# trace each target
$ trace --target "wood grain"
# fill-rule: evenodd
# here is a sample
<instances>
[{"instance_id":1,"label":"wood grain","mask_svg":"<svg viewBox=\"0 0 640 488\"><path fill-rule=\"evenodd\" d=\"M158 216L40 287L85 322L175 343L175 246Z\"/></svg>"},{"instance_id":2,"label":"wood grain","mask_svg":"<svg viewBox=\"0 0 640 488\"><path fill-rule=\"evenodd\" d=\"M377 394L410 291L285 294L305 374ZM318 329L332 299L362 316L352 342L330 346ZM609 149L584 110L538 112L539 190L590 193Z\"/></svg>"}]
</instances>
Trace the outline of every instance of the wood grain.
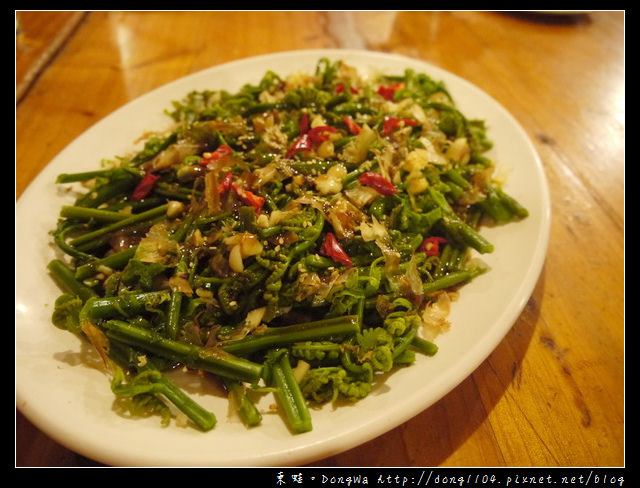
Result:
<instances>
[{"instance_id":1,"label":"wood grain","mask_svg":"<svg viewBox=\"0 0 640 488\"><path fill-rule=\"evenodd\" d=\"M624 250L624 177L625 115L624 12L608 11L572 15L459 11L255 12L99 12L21 12L22 30L16 41L16 199L49 161L82 132L120 106L162 84L210 66L253 55L304 48L360 48L402 54L428 61L467 79L491 95L519 120L541 156L550 186L553 212L550 243L544 270L527 305L507 336L475 372L436 404L399 427L357 448L314 462L310 466L623 466L625 461ZM16 466L93 466L98 465L56 444L16 412Z\"/></svg>"}]
</instances>

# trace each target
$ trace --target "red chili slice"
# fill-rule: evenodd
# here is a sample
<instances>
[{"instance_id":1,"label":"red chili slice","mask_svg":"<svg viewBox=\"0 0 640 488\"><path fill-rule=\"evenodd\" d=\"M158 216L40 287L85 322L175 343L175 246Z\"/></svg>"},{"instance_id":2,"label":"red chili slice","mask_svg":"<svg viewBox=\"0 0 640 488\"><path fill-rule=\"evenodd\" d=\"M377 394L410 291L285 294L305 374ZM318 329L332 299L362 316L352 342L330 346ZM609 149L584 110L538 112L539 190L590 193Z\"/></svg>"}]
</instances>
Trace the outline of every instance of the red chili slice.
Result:
<instances>
[{"instance_id":1,"label":"red chili slice","mask_svg":"<svg viewBox=\"0 0 640 488\"><path fill-rule=\"evenodd\" d=\"M377 191L381 194L385 196L392 195L398 192L396 187L388 180L382 176L378 173L372 172L365 172L359 176L358 180L360 184L374 188Z\"/></svg>"},{"instance_id":2,"label":"red chili slice","mask_svg":"<svg viewBox=\"0 0 640 488\"><path fill-rule=\"evenodd\" d=\"M404 82L399 82L389 85L383 85L378 88L377 93L387 100L394 101L395 93L400 89L404 88Z\"/></svg>"},{"instance_id":3,"label":"red chili slice","mask_svg":"<svg viewBox=\"0 0 640 488\"><path fill-rule=\"evenodd\" d=\"M308 113L303 113L301 117L299 130L301 135L302 134L306 134L309 130L310 126L309 125L309 118Z\"/></svg>"},{"instance_id":4,"label":"red chili slice","mask_svg":"<svg viewBox=\"0 0 640 488\"><path fill-rule=\"evenodd\" d=\"M336 93L341 93L345 90L346 86L344 83L343 83L336 85ZM354 87L350 86L349 85L349 89L352 94L356 94L359 92Z\"/></svg>"},{"instance_id":5,"label":"red chili slice","mask_svg":"<svg viewBox=\"0 0 640 488\"><path fill-rule=\"evenodd\" d=\"M349 116L344 115L343 120L346 124L347 128L351 134L356 135L360 133L361 129L361 127Z\"/></svg>"},{"instance_id":6,"label":"red chili slice","mask_svg":"<svg viewBox=\"0 0 640 488\"><path fill-rule=\"evenodd\" d=\"M233 149L229 146L225 144L221 144L214 152L208 153L203 154L203 158L200 163L202 165L207 165L209 162L217 160L230 155L233 153Z\"/></svg>"},{"instance_id":7,"label":"red chili slice","mask_svg":"<svg viewBox=\"0 0 640 488\"><path fill-rule=\"evenodd\" d=\"M307 151L312 148L308 134L307 132L296 139L292 145L286 153L286 157L289 158L293 157L298 151Z\"/></svg>"},{"instance_id":8,"label":"red chili slice","mask_svg":"<svg viewBox=\"0 0 640 488\"><path fill-rule=\"evenodd\" d=\"M231 186L235 192L245 205L253 206L259 214L265 202L264 198L248 190L243 189L232 183Z\"/></svg>"},{"instance_id":9,"label":"red chili slice","mask_svg":"<svg viewBox=\"0 0 640 488\"><path fill-rule=\"evenodd\" d=\"M446 243L447 241L445 238L437 236L433 236L425 239L420 246L419 250L430 256L435 256L439 255L440 251L440 243Z\"/></svg>"},{"instance_id":10,"label":"red chili slice","mask_svg":"<svg viewBox=\"0 0 640 488\"><path fill-rule=\"evenodd\" d=\"M336 132L335 128L328 126L318 126L308 130L297 138L287 152L285 157L290 158L300 151L310 151L313 147L318 145L329 138L329 134Z\"/></svg>"},{"instance_id":11,"label":"red chili slice","mask_svg":"<svg viewBox=\"0 0 640 488\"><path fill-rule=\"evenodd\" d=\"M161 176L151 173L147 173L138 183L134 189L131 195L131 200L138 201L146 197L150 194L154 187L156 182Z\"/></svg>"},{"instance_id":12,"label":"red chili slice","mask_svg":"<svg viewBox=\"0 0 640 488\"><path fill-rule=\"evenodd\" d=\"M409 125L410 126L418 126L419 122L415 120L406 118L389 117L385 117L383 122L382 135L384 136L388 135L396 129L402 127Z\"/></svg>"},{"instance_id":13,"label":"red chili slice","mask_svg":"<svg viewBox=\"0 0 640 488\"><path fill-rule=\"evenodd\" d=\"M233 182L233 175L230 171L224 175L218 186L218 191L219 193L223 193L231 189Z\"/></svg>"},{"instance_id":14,"label":"red chili slice","mask_svg":"<svg viewBox=\"0 0 640 488\"><path fill-rule=\"evenodd\" d=\"M341 246L333 233L329 232L326 235L320 250L320 254L330 258L334 261L343 264L347 266L352 266L353 264L350 258Z\"/></svg>"},{"instance_id":15,"label":"red chili slice","mask_svg":"<svg viewBox=\"0 0 640 488\"><path fill-rule=\"evenodd\" d=\"M307 133L310 141L313 145L317 145L329 138L330 133L335 133L336 129L330 126L318 126L311 129Z\"/></svg>"}]
</instances>

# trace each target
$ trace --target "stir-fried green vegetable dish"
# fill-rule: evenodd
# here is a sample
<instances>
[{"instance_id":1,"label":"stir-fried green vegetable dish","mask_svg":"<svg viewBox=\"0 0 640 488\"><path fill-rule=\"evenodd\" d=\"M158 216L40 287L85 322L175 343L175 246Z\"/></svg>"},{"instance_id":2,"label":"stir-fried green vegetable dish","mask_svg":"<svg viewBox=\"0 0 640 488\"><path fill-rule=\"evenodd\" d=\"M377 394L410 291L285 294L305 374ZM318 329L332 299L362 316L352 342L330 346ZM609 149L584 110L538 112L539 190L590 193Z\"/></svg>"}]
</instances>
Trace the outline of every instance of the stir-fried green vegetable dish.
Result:
<instances>
[{"instance_id":1,"label":"stir-fried green vegetable dish","mask_svg":"<svg viewBox=\"0 0 640 488\"><path fill-rule=\"evenodd\" d=\"M448 328L447 313L460 287L486 270L478 256L493 251L493 245L478 230L485 222L502 225L527 217L527 210L503 191L494 178L494 164L485 154L491 146L483 121L468 119L457 109L445 85L411 69L394 76L366 77L341 61L319 60L315 72L284 76L268 71L257 85L247 84L237 91L193 91L166 111L174 122L169 131L147 135L143 149L132 155L114 157L94 171L59 175L57 182L77 189L74 203L63 207L53 237L61 254L49 264L50 273L63 290L55 305L53 324L89 340L104 360L115 397L134 415L160 414L164 424L172 418L187 419L203 431L214 428L217 417L183 392L171 377L176 371L209 376L219 382L234 409L247 426L258 426L266 412L258 407L262 396L274 394L278 412L294 434L312 430L311 406L339 401L356 401L367 396L385 374L414 364L417 354L436 355L435 336Z\"/></svg>"}]
</instances>

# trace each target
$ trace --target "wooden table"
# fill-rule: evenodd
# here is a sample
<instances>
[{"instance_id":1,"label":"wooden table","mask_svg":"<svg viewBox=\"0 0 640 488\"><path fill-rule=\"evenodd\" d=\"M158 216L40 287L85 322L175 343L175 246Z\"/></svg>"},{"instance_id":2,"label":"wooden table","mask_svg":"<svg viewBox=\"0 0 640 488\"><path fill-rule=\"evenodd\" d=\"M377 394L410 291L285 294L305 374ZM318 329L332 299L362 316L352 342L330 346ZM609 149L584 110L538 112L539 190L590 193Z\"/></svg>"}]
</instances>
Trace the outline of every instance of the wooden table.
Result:
<instances>
[{"instance_id":1,"label":"wooden table","mask_svg":"<svg viewBox=\"0 0 640 488\"><path fill-rule=\"evenodd\" d=\"M528 304L504 340L470 377L431 407L399 427L359 447L316 462L312 466L455 466L603 467L624 466L624 139L625 117L624 12L594 12L567 14L484 12L311 12L101 12L19 12L20 30L16 37L16 199L49 161L82 132L120 106L162 84L204 68L248 56L302 48L360 48L402 54L428 61L473 82L503 104L522 124L541 155L551 189L553 214L547 262ZM16 466L98 466L94 461L79 456L57 444L16 413Z\"/></svg>"}]
</instances>

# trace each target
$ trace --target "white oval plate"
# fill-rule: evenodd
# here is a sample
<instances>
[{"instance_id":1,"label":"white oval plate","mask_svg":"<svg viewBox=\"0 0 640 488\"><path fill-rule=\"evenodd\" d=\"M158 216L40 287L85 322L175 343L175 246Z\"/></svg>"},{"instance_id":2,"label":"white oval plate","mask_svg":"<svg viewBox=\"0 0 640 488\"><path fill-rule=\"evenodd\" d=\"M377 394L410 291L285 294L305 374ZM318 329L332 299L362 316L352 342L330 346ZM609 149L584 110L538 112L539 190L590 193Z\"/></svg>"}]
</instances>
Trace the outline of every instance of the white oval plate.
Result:
<instances>
[{"instance_id":1,"label":"white oval plate","mask_svg":"<svg viewBox=\"0 0 640 488\"><path fill-rule=\"evenodd\" d=\"M59 155L40 173L16 204L16 404L23 414L55 441L80 454L110 466L293 466L308 463L355 447L398 426L428 408L471 374L490 354L513 325L533 291L545 259L550 224L550 202L544 170L532 143L515 119L493 99L469 82L422 61L378 52L342 50L304 50L254 57L207 69L163 86L125 105L85 132ZM492 269L464 288L451 313L451 330L438 339L439 351L433 358L418 357L417 364L393 374L367 398L353 406L313 410L313 432L293 436L276 414L266 415L262 425L251 430L227 418L227 403L210 385L186 384L186 390L217 415L218 425L208 434L173 424L162 428L157 417L142 419L124 418L114 410L109 382L94 352L70 333L56 329L49 320L58 291L46 272L47 263L55 256L48 232L54 228L60 207L73 201L54 183L57 174L97 168L102 158L111 159L137 147L133 142L147 130L167 128L171 122L163 112L175 100L181 100L190 90L223 89L234 91L246 83L257 83L268 69L285 76L293 71L313 72L319 58L342 59L365 73L373 69L401 75L407 67L444 81L466 117L485 119L495 146L490 156L509 172L505 189L527 207L531 214L525 221L483 231L496 248L493 254L483 257ZM273 400L265 398L265 406Z\"/></svg>"}]
</instances>

